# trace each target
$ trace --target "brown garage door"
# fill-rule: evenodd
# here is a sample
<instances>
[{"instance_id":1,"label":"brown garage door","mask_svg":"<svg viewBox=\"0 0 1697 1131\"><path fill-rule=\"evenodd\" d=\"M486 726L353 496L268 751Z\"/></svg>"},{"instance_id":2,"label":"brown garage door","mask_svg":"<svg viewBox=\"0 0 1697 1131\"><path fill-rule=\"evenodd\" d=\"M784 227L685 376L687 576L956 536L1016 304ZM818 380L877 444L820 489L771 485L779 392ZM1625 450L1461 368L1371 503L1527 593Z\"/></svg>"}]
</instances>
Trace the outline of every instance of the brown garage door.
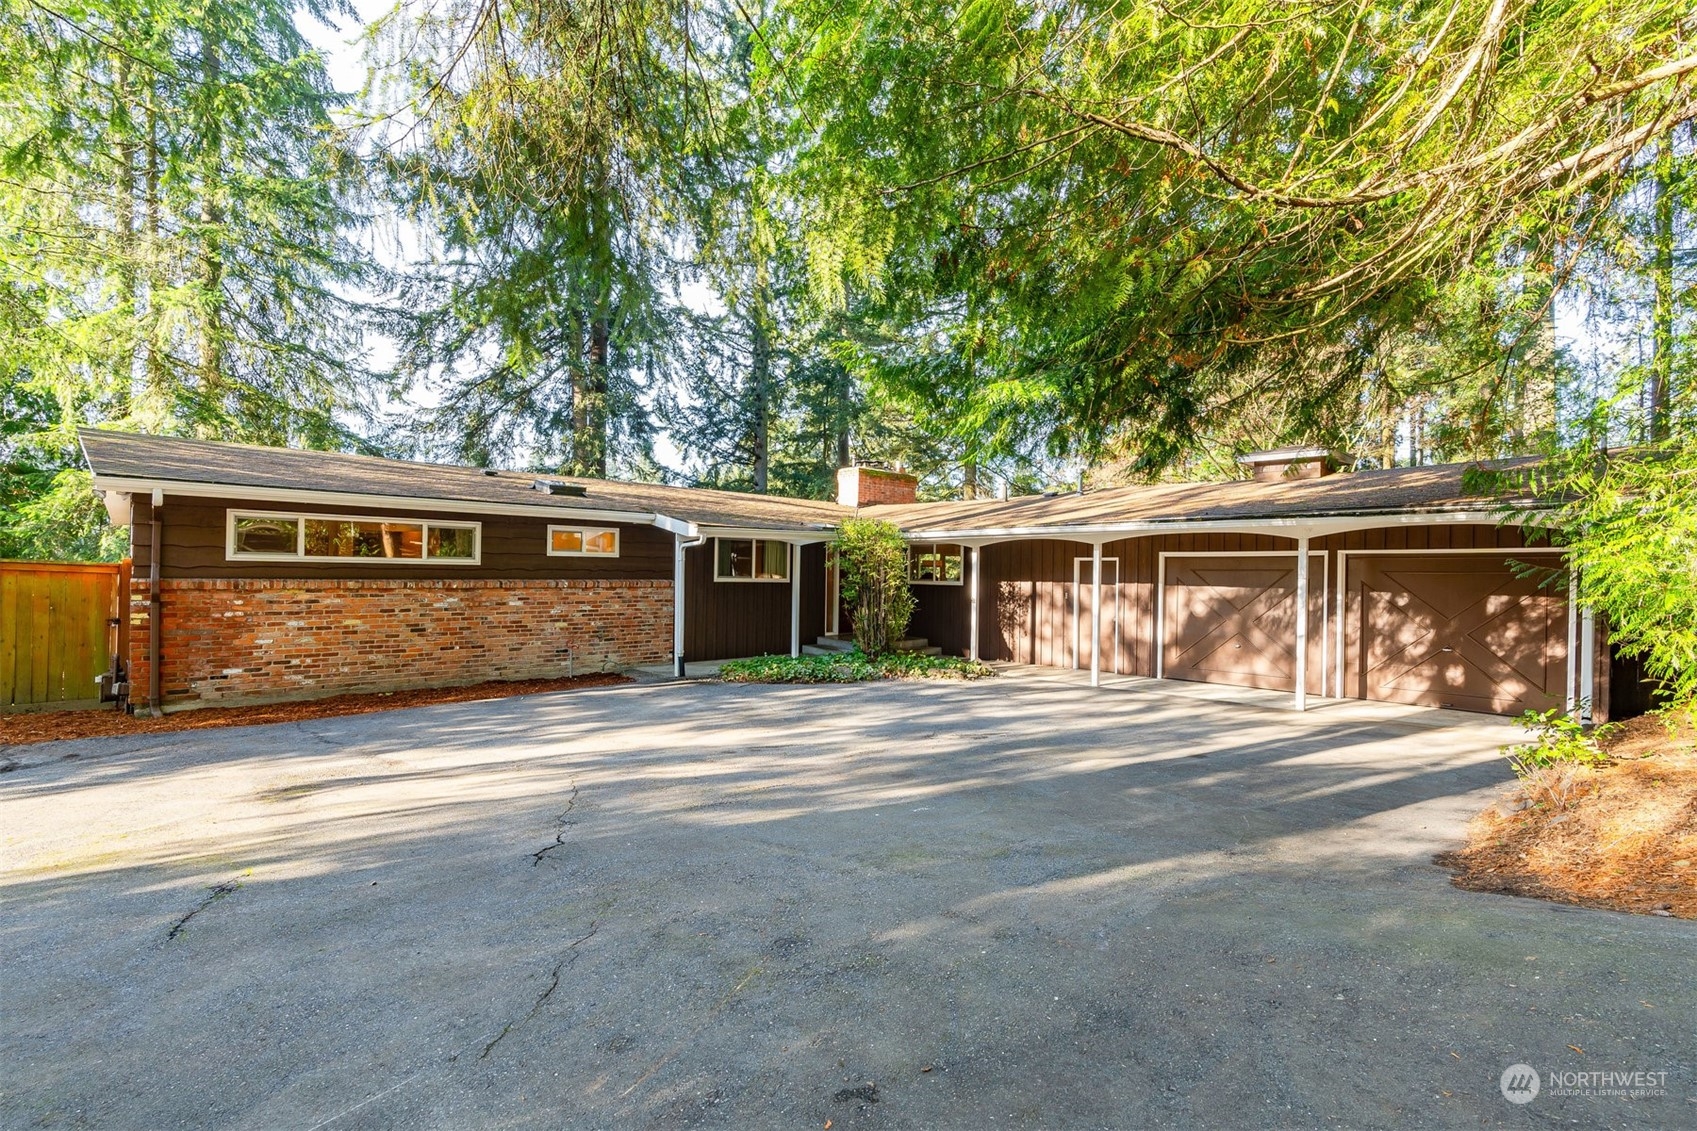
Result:
<instances>
[{"instance_id":1,"label":"brown garage door","mask_svg":"<svg viewBox=\"0 0 1697 1131\"><path fill-rule=\"evenodd\" d=\"M1361 698L1507 714L1562 705L1565 698L1567 609L1565 594L1538 589L1537 579L1517 578L1506 561L1493 555L1432 553L1423 555L1351 556L1346 561L1347 598L1345 692ZM1521 558L1542 561L1554 556L1520 552Z\"/></svg>"},{"instance_id":2,"label":"brown garage door","mask_svg":"<svg viewBox=\"0 0 1697 1131\"><path fill-rule=\"evenodd\" d=\"M1163 675L1169 678L1229 684L1283 691L1295 691L1295 622L1296 554L1263 557L1170 557L1166 560L1163 617ZM1307 689L1312 694L1322 694L1323 602L1322 554L1310 557L1309 639Z\"/></svg>"}]
</instances>

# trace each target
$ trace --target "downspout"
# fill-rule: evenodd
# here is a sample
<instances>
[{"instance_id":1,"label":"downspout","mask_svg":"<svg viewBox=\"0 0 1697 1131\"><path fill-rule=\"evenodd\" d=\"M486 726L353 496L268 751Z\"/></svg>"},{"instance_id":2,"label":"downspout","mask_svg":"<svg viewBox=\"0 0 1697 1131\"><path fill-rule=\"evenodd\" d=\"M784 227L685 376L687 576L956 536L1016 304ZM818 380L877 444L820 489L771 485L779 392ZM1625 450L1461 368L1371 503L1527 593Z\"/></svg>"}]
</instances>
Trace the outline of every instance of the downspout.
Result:
<instances>
[{"instance_id":1,"label":"downspout","mask_svg":"<svg viewBox=\"0 0 1697 1131\"><path fill-rule=\"evenodd\" d=\"M151 503L149 582L149 676L148 703L152 717L162 717L161 696L161 630L162 608L161 573L162 514L163 492L157 488L152 492Z\"/></svg>"},{"instance_id":2,"label":"downspout","mask_svg":"<svg viewBox=\"0 0 1697 1131\"><path fill-rule=\"evenodd\" d=\"M686 538L683 534L675 534L674 587L674 676L681 679L686 677L686 671L684 650L685 640L686 587L685 566L686 550L704 545L706 537L696 532L692 523L690 529L694 536Z\"/></svg>"}]
</instances>

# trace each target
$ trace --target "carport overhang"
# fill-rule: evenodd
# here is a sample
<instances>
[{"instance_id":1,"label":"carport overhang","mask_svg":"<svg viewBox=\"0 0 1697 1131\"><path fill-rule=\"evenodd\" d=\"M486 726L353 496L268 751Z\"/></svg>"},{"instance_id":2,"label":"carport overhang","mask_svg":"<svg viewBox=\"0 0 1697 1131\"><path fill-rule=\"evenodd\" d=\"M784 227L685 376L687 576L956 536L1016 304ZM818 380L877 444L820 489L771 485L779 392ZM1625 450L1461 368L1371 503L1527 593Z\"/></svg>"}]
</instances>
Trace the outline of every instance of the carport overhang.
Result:
<instances>
[{"instance_id":1,"label":"carport overhang","mask_svg":"<svg viewBox=\"0 0 1697 1131\"><path fill-rule=\"evenodd\" d=\"M1018 527L950 527L903 531L910 541L950 542L971 548L969 657L979 659L980 561L983 547L999 543L1029 540L1066 540L1090 546L1092 592L1090 682L1099 687L1101 674L1102 546L1128 538L1170 534L1228 533L1289 538L1296 561L1293 707L1298 711L1307 711L1307 645L1309 633L1310 543L1315 538L1389 526L1520 525L1547 508L1524 503L1494 509L1458 508L1367 510L1211 518L1155 519L1115 523L1037 525ZM1568 618L1568 711L1573 710L1577 659L1574 645L1579 634L1577 619L1571 612ZM1570 582L1570 610L1574 601L1575 586Z\"/></svg>"},{"instance_id":2,"label":"carport overhang","mask_svg":"<svg viewBox=\"0 0 1697 1131\"><path fill-rule=\"evenodd\" d=\"M655 525L674 534L674 675L680 679L686 676L685 642L686 584L685 554L688 549L696 548L715 538L756 538L768 541L780 541L789 545L788 558L790 600L790 655L795 658L801 654L800 562L802 547L831 541L836 535L836 528L820 525L796 527L762 527L701 524L656 514Z\"/></svg>"}]
</instances>

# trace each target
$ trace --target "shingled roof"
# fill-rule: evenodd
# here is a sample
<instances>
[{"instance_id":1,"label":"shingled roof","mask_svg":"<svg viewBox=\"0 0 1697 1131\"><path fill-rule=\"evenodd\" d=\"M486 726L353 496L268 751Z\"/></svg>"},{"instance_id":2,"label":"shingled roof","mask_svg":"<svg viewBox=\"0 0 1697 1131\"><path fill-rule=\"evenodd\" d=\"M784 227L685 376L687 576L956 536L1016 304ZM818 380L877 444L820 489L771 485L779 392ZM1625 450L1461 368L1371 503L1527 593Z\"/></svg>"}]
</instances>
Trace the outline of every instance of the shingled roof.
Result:
<instances>
[{"instance_id":1,"label":"shingled roof","mask_svg":"<svg viewBox=\"0 0 1697 1131\"><path fill-rule=\"evenodd\" d=\"M850 512L834 503L698 488L686 488L515 471L496 471L351 454L246 445L89 429L78 433L95 480L157 484L169 491L172 484L230 487L235 495L245 488L311 491L447 503L494 504L570 512L622 512L661 516L706 526L797 531L829 531ZM546 494L532 486L538 479L582 486L584 496Z\"/></svg>"},{"instance_id":2,"label":"shingled roof","mask_svg":"<svg viewBox=\"0 0 1697 1131\"><path fill-rule=\"evenodd\" d=\"M1316 518L1479 511L1537 507L1537 500L1521 497L1506 498L1469 489L1467 471L1476 468L1508 473L1536 465L1534 457L1477 464L1455 464L1369 470L1277 482L1246 481L1154 484L1101 489L1079 494L1026 496L1011 499L886 505L863 508L862 514L891 521L912 533L967 535L974 532L1021 531L1043 528L1058 530L1144 523Z\"/></svg>"},{"instance_id":3,"label":"shingled roof","mask_svg":"<svg viewBox=\"0 0 1697 1131\"><path fill-rule=\"evenodd\" d=\"M227 487L234 496L246 489L302 491L437 504L490 505L564 514L622 512L640 519L657 516L714 528L827 533L856 511L833 502L514 471L497 471L330 452L308 451L86 429L79 434L98 487ZM1371 470L1289 481L1155 484L1011 499L876 505L860 508L861 515L886 519L919 536L958 537L1037 534L1168 523L1277 520L1454 512L1476 513L1537 505L1537 500L1478 494L1464 480L1470 467L1512 472L1530 467L1536 460L1516 460ZM544 493L533 486L538 478L582 487L583 496Z\"/></svg>"}]
</instances>

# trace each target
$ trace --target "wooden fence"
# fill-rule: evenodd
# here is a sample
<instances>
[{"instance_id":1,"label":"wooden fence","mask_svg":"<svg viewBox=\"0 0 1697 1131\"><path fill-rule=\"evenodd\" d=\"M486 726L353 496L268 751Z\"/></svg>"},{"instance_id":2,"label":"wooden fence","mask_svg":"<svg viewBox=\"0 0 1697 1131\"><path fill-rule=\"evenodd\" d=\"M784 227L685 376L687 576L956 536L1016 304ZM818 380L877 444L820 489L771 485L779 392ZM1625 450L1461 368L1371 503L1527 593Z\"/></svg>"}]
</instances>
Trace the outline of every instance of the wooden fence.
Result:
<instances>
[{"instance_id":1,"label":"wooden fence","mask_svg":"<svg viewBox=\"0 0 1697 1131\"><path fill-rule=\"evenodd\" d=\"M109 669L113 648L120 648L128 586L129 564L0 561L0 711L38 708L44 705L69 707L98 705L97 677Z\"/></svg>"}]
</instances>

